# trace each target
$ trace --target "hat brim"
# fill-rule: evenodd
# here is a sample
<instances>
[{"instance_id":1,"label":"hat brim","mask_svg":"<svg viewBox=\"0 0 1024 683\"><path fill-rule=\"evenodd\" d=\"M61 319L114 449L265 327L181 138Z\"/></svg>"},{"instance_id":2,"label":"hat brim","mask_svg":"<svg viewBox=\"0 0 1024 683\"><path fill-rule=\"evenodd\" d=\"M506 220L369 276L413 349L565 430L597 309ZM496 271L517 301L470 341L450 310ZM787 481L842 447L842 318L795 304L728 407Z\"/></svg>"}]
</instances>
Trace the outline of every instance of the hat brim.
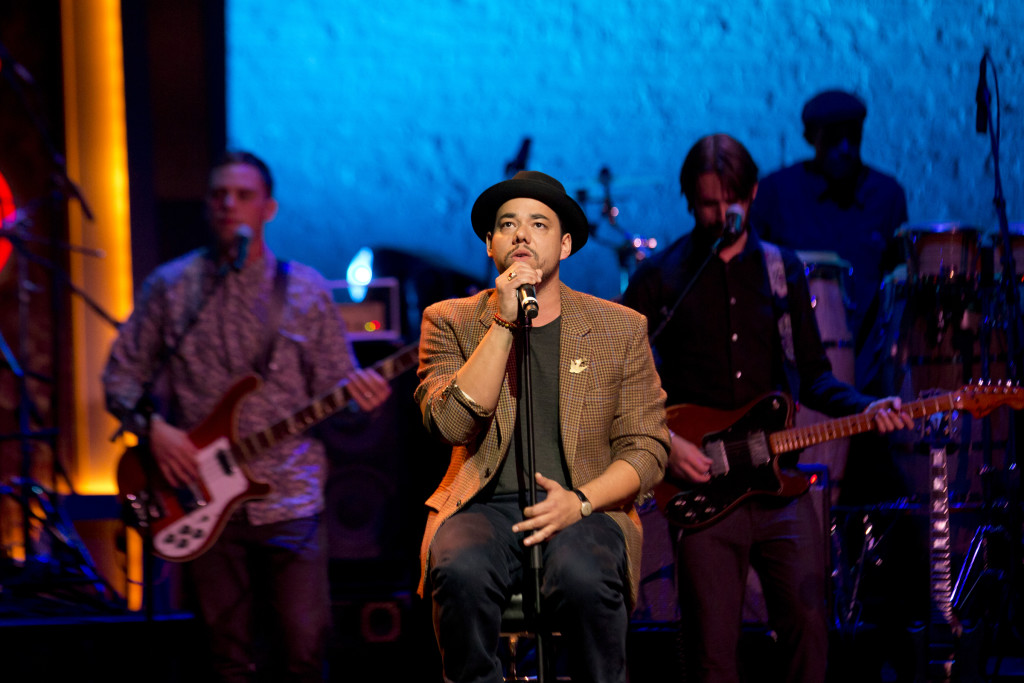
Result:
<instances>
[{"instance_id":1,"label":"hat brim","mask_svg":"<svg viewBox=\"0 0 1024 683\"><path fill-rule=\"evenodd\" d=\"M486 240L487 234L494 230L498 209L507 201L517 198L530 198L542 202L555 211L558 216L563 232L570 234L572 241L570 254L574 253L584 246L589 236L589 222L584 212L572 198L549 183L525 178L513 178L496 184L484 191L475 202L471 214L471 219L474 230L481 240Z\"/></svg>"}]
</instances>

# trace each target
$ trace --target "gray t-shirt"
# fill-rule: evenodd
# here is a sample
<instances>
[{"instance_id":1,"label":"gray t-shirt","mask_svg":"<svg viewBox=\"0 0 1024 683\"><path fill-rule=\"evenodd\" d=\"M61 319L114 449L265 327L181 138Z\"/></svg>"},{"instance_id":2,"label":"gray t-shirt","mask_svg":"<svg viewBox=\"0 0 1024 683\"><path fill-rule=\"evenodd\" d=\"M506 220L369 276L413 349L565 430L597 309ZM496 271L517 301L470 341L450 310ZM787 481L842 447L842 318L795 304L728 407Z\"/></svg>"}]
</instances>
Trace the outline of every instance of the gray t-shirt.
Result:
<instances>
[{"instance_id":1,"label":"gray t-shirt","mask_svg":"<svg viewBox=\"0 0 1024 683\"><path fill-rule=\"evenodd\" d=\"M531 328L530 337L531 376L533 392L533 421L536 470L566 487L569 478L566 469L560 429L559 396L559 362L561 319L557 318L544 326ZM507 494L529 489L529 482L525 477L527 461L525 422L526 401L525 392L521 390L518 397L516 437L499 473L496 494ZM519 363L519 388L523 387L523 363Z\"/></svg>"}]
</instances>

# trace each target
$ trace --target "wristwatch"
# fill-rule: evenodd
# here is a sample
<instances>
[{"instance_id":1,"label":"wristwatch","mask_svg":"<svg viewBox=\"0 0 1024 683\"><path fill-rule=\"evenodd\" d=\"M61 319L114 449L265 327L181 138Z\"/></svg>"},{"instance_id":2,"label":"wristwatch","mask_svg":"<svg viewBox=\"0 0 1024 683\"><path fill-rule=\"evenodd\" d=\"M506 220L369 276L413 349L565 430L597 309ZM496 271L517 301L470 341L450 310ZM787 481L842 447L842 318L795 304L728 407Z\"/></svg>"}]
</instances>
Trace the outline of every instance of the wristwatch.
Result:
<instances>
[{"instance_id":1,"label":"wristwatch","mask_svg":"<svg viewBox=\"0 0 1024 683\"><path fill-rule=\"evenodd\" d=\"M592 514L593 510L593 505L582 491L578 489L572 489L573 493L575 493L581 502L581 516L586 517Z\"/></svg>"}]
</instances>

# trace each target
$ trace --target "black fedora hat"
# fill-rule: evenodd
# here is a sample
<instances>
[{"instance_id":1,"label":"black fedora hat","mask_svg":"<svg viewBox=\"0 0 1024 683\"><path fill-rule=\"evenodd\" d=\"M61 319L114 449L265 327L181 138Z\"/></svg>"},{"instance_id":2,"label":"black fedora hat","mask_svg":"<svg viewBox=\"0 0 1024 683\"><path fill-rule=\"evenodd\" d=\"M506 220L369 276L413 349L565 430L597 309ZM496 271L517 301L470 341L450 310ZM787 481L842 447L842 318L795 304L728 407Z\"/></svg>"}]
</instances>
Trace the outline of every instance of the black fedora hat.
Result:
<instances>
[{"instance_id":1,"label":"black fedora hat","mask_svg":"<svg viewBox=\"0 0 1024 683\"><path fill-rule=\"evenodd\" d=\"M482 240L486 240L487 233L493 232L498 209L507 201L517 198L530 198L542 202L555 211L559 218L563 232L569 233L572 239L571 254L583 247L589 236L589 223L585 214L578 204L566 193L562 184L551 176L537 171L521 171L512 178L498 183L485 190L477 199L472 209L471 218L474 230Z\"/></svg>"}]
</instances>

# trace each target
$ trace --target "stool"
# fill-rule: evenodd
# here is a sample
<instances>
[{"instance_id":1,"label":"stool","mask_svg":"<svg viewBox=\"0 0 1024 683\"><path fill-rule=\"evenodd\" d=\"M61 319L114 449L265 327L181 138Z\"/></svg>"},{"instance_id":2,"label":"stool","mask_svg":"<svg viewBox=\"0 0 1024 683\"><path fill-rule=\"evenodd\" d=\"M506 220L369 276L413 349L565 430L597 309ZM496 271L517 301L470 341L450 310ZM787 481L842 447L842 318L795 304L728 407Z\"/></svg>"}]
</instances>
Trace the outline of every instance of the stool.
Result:
<instances>
[{"instance_id":1,"label":"stool","mask_svg":"<svg viewBox=\"0 0 1024 683\"><path fill-rule=\"evenodd\" d=\"M514 592L502 614L500 630L500 637L508 639L509 656L508 673L504 680L508 683L515 681L537 681L537 675L530 676L526 674L520 675L518 671L518 641L522 638L536 638L536 632L531 620L525 613L523 594ZM552 643L549 638L545 643L546 649L545 656L550 661L553 654ZM571 681L568 677L550 677L546 680L561 681ZM558 632L551 632L550 636L560 636ZM549 673L553 673L554 666L549 666ZM538 666L544 664L538 661Z\"/></svg>"}]
</instances>

